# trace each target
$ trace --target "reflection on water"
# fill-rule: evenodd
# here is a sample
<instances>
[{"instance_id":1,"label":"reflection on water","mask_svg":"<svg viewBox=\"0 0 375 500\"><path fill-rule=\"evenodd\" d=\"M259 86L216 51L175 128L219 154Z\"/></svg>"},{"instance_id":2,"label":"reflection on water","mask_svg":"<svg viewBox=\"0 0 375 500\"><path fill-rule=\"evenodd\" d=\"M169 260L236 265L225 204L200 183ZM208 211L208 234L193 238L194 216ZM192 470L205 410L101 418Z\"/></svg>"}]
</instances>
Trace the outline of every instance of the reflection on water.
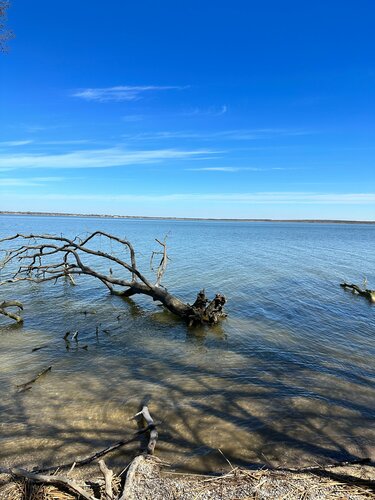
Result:
<instances>
[{"instance_id":1,"label":"reflection on water","mask_svg":"<svg viewBox=\"0 0 375 500\"><path fill-rule=\"evenodd\" d=\"M1 447L0 461L27 466L37 463L51 464L91 452L127 435L133 426L128 420L146 400L156 419L161 421L158 455L185 470L211 470L224 466L218 447L233 464L255 464L292 465L371 456L374 449L375 308L362 299L344 292L338 285L341 280L360 281L365 274L370 285L375 285L374 226L151 221L52 218L0 217L0 234L31 231L73 235L99 228L129 238L140 252L138 265L147 270L154 239L170 232L171 263L165 280L166 286L187 301L193 301L195 293L204 286L209 294L220 291L228 297L228 319L215 328L190 329L146 298L138 297L133 301L110 296L98 281L80 279L77 288L66 283L37 285L24 284L1 288L2 297L24 302L25 326L14 325L0 318ZM51 364L52 370L34 384L31 390L18 392L15 385L25 382ZM112 459L113 464L122 465L136 448L119 451ZM67 330L79 332L77 340L65 341L63 337Z\"/></svg>"}]
</instances>

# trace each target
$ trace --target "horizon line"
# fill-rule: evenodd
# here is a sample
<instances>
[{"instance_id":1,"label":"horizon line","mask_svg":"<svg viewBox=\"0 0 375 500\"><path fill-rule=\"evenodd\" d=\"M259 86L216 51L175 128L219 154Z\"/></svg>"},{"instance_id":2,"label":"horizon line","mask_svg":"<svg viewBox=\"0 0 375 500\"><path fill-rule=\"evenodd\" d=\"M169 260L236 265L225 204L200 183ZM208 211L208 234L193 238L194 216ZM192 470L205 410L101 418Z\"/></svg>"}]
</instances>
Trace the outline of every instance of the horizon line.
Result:
<instances>
[{"instance_id":1,"label":"horizon line","mask_svg":"<svg viewBox=\"0 0 375 500\"><path fill-rule=\"evenodd\" d=\"M375 220L358 220L336 219L284 219L262 218L224 218L220 217L216 218L212 217L187 217L165 216L153 216L131 215L103 214L85 214L79 213L57 212L20 211L0 211L0 215L42 216L51 217L70 217L93 218L124 219L149 220L160 220L195 221L211 221L244 222L285 222L308 223L321 223L352 224L375 224Z\"/></svg>"}]
</instances>

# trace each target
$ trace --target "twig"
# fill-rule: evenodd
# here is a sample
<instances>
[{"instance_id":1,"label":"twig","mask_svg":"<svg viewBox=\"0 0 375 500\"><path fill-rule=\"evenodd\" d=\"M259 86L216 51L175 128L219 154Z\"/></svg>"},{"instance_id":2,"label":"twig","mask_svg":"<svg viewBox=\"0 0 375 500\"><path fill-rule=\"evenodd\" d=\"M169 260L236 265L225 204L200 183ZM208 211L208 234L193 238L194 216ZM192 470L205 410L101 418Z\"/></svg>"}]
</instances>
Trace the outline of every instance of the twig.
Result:
<instances>
[{"instance_id":1,"label":"twig","mask_svg":"<svg viewBox=\"0 0 375 500\"><path fill-rule=\"evenodd\" d=\"M231 468L233 472L234 468L233 465L231 463L224 454L221 449L218 449L218 450L223 457L227 462Z\"/></svg>"},{"instance_id":2,"label":"twig","mask_svg":"<svg viewBox=\"0 0 375 500\"><path fill-rule=\"evenodd\" d=\"M63 486L69 489L75 493L81 496L86 500L97 500L96 498L90 495L74 481L69 479L65 476L49 475L40 474L32 472L19 468L8 468L0 467L0 473L7 474L18 477L22 477L28 479L32 481L51 484L55 484L59 486Z\"/></svg>"},{"instance_id":3,"label":"twig","mask_svg":"<svg viewBox=\"0 0 375 500\"><path fill-rule=\"evenodd\" d=\"M126 440L121 440L95 453L80 460L76 460L65 464L52 466L47 468L40 469L33 472L39 473L51 471L60 468L64 468L71 467L75 463L75 467L86 465L97 459L102 457L111 452L121 447L136 441L139 435L143 434L150 430L148 426L146 428L138 430L134 433L132 437Z\"/></svg>"},{"instance_id":4,"label":"twig","mask_svg":"<svg viewBox=\"0 0 375 500\"><path fill-rule=\"evenodd\" d=\"M38 347L33 348L31 352L35 352L37 351L48 347L47 343L46 345L45 345Z\"/></svg>"},{"instance_id":5,"label":"twig","mask_svg":"<svg viewBox=\"0 0 375 500\"><path fill-rule=\"evenodd\" d=\"M23 384L17 385L16 387L21 390L20 391L29 389L31 388L30 386L37 381L37 380L48 372L51 371L52 367L53 366L49 366L38 374L37 375L36 377L29 381Z\"/></svg>"},{"instance_id":6,"label":"twig","mask_svg":"<svg viewBox=\"0 0 375 500\"><path fill-rule=\"evenodd\" d=\"M359 459L351 461L343 461L337 462L330 464L325 465L323 464L314 466L310 466L299 468L281 468L269 469L271 470L289 472L308 472L316 470L323 470L329 468L341 467L355 465L360 465L369 464L372 462L371 458L367 458Z\"/></svg>"}]
</instances>

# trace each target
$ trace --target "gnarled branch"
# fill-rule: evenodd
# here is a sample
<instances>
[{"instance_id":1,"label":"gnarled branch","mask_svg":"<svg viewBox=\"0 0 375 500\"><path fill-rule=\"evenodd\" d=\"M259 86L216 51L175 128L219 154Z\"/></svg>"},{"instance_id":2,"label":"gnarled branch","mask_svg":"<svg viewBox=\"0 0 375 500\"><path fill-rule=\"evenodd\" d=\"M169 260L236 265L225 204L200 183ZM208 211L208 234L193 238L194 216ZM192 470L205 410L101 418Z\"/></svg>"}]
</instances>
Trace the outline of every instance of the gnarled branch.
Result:
<instances>
[{"instance_id":1,"label":"gnarled branch","mask_svg":"<svg viewBox=\"0 0 375 500\"><path fill-rule=\"evenodd\" d=\"M22 323L23 319L20 315L13 312L6 310L11 307L15 307L19 309L19 310L23 310L23 306L21 302L17 301L4 301L0 303L0 314L4 315L14 320L18 323Z\"/></svg>"}]
</instances>

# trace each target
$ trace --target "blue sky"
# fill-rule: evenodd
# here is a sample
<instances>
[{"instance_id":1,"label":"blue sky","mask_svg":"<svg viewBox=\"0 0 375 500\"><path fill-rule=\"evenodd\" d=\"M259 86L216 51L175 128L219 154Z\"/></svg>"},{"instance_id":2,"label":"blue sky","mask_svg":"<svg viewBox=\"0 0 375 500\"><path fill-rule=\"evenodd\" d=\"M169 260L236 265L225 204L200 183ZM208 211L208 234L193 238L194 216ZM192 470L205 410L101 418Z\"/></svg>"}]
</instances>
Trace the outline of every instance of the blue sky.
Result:
<instances>
[{"instance_id":1,"label":"blue sky","mask_svg":"<svg viewBox=\"0 0 375 500\"><path fill-rule=\"evenodd\" d=\"M0 210L16 210L169 216L261 218L326 218L375 220L375 34L375 4L373 0L304 2L293 0L150 1L90 0L56 2L37 0L12 2L7 22L16 34L8 54L0 54L1 79L0 150Z\"/></svg>"}]
</instances>

